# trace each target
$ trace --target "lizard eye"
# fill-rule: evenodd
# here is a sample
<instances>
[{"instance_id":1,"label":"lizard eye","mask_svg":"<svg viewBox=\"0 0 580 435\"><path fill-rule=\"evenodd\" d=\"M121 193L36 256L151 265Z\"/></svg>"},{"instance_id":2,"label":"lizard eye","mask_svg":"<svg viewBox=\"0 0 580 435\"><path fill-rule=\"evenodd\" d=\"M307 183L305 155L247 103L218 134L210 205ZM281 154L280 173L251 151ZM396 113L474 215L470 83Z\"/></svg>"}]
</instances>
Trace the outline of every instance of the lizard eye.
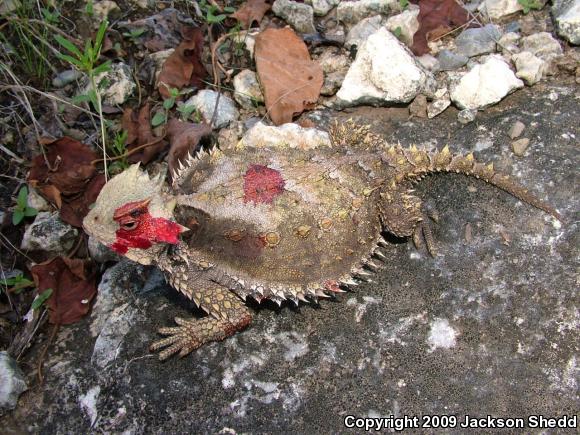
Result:
<instances>
[{"instance_id":1,"label":"lizard eye","mask_svg":"<svg viewBox=\"0 0 580 435\"><path fill-rule=\"evenodd\" d=\"M138 224L138 222L136 221L128 221L130 222L123 223L121 224L121 228L125 230L130 231L135 230Z\"/></svg>"}]
</instances>

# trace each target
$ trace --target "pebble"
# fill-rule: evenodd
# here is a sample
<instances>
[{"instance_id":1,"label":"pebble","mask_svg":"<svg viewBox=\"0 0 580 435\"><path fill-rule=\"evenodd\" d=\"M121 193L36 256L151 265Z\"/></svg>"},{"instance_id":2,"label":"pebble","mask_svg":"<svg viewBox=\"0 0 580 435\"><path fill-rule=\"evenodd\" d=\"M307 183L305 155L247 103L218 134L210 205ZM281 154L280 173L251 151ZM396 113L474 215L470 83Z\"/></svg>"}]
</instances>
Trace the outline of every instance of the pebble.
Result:
<instances>
[{"instance_id":1,"label":"pebble","mask_svg":"<svg viewBox=\"0 0 580 435\"><path fill-rule=\"evenodd\" d=\"M511 139L515 139L519 137L523 132L525 128L526 127L524 123L518 120L513 123L508 131L508 135Z\"/></svg>"},{"instance_id":2,"label":"pebble","mask_svg":"<svg viewBox=\"0 0 580 435\"><path fill-rule=\"evenodd\" d=\"M449 71L456 70L466 65L469 60L467 56L460 54L454 52L446 49L439 51L437 58L439 65L439 71Z\"/></svg>"},{"instance_id":3,"label":"pebble","mask_svg":"<svg viewBox=\"0 0 580 435\"><path fill-rule=\"evenodd\" d=\"M458 121L462 124L467 124L473 122L476 118L477 111L475 110L468 109L464 109L460 111L459 111L457 115Z\"/></svg>"},{"instance_id":4,"label":"pebble","mask_svg":"<svg viewBox=\"0 0 580 435\"><path fill-rule=\"evenodd\" d=\"M471 57L496 51L496 42L501 37L502 33L498 26L491 24L486 25L486 26L478 28L470 28L465 30L454 40L457 48L457 53L469 57Z\"/></svg>"},{"instance_id":5,"label":"pebble","mask_svg":"<svg viewBox=\"0 0 580 435\"><path fill-rule=\"evenodd\" d=\"M276 0L272 6L272 10L275 15L283 19L299 33L317 33L314 24L314 12L312 6L302 3L295 2L290 0Z\"/></svg>"},{"instance_id":6,"label":"pebble","mask_svg":"<svg viewBox=\"0 0 580 435\"><path fill-rule=\"evenodd\" d=\"M77 229L66 223L61 220L58 212L39 212L35 218L34 222L27 227L22 239L20 249L33 251L38 250L59 254L66 254L73 246L78 233Z\"/></svg>"},{"instance_id":7,"label":"pebble","mask_svg":"<svg viewBox=\"0 0 580 435\"><path fill-rule=\"evenodd\" d=\"M420 94L415 97L415 98L409 106L409 111L411 115L421 118L427 118L427 99L424 95Z\"/></svg>"},{"instance_id":8,"label":"pebble","mask_svg":"<svg viewBox=\"0 0 580 435\"><path fill-rule=\"evenodd\" d=\"M481 11L487 14L488 17L492 19L497 19L510 14L523 10L523 7L518 0L484 0L479 9Z\"/></svg>"},{"instance_id":9,"label":"pebble","mask_svg":"<svg viewBox=\"0 0 580 435\"><path fill-rule=\"evenodd\" d=\"M206 122L210 122L212 118L216 104L218 92L211 90L200 90L198 93L186 101L184 105L193 105L200 113ZM239 114L232 99L221 93L213 128L221 128L225 127L231 122L237 119Z\"/></svg>"},{"instance_id":10,"label":"pebble","mask_svg":"<svg viewBox=\"0 0 580 435\"><path fill-rule=\"evenodd\" d=\"M70 69L61 72L54 77L52 81L53 86L57 88L62 88L67 85L81 78L84 75L79 71L74 69Z\"/></svg>"},{"instance_id":11,"label":"pebble","mask_svg":"<svg viewBox=\"0 0 580 435\"><path fill-rule=\"evenodd\" d=\"M338 20L346 24L355 24L368 17L379 14L387 15L396 8L399 8L399 4L398 0L361 0L357 1L341 1L337 8L337 16Z\"/></svg>"},{"instance_id":12,"label":"pebble","mask_svg":"<svg viewBox=\"0 0 580 435\"><path fill-rule=\"evenodd\" d=\"M522 79L526 84L530 86L540 81L547 71L548 65L544 60L527 51L525 51L512 55L512 59L515 64L517 70L516 75L517 77Z\"/></svg>"},{"instance_id":13,"label":"pebble","mask_svg":"<svg viewBox=\"0 0 580 435\"><path fill-rule=\"evenodd\" d=\"M236 75L233 80L234 90L235 88L234 98L241 106L247 109L251 109L255 108L257 104L264 102L264 98L255 72L248 69L245 69Z\"/></svg>"},{"instance_id":14,"label":"pebble","mask_svg":"<svg viewBox=\"0 0 580 435\"><path fill-rule=\"evenodd\" d=\"M528 138L521 138L523 139L519 139L512 142L512 149L514 154L519 157L523 156L525 152L529 145L530 141Z\"/></svg>"},{"instance_id":15,"label":"pebble","mask_svg":"<svg viewBox=\"0 0 580 435\"><path fill-rule=\"evenodd\" d=\"M393 33L400 32L399 39L408 46L412 46L414 34L418 31L419 27L418 15L420 11L418 6L410 3L405 10L401 13L388 18L385 24L386 28Z\"/></svg>"}]
</instances>

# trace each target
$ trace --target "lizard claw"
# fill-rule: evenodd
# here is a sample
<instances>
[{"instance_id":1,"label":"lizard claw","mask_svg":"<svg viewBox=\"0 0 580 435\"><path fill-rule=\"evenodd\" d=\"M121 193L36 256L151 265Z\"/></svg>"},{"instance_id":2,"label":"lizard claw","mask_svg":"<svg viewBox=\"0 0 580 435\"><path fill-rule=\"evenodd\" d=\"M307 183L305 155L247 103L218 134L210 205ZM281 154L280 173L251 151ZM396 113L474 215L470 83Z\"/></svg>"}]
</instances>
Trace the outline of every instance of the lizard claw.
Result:
<instances>
[{"instance_id":1,"label":"lizard claw","mask_svg":"<svg viewBox=\"0 0 580 435\"><path fill-rule=\"evenodd\" d=\"M215 341L222 340L231 334L232 325L229 322L208 317L199 320L195 319L184 319L177 317L174 322L180 326L174 327L164 327L159 329L158 332L163 335L167 335L167 337L159 340L150 345L150 351L156 351L164 348L159 354L159 359L164 360L177 353L182 357L209 341Z\"/></svg>"}]
</instances>

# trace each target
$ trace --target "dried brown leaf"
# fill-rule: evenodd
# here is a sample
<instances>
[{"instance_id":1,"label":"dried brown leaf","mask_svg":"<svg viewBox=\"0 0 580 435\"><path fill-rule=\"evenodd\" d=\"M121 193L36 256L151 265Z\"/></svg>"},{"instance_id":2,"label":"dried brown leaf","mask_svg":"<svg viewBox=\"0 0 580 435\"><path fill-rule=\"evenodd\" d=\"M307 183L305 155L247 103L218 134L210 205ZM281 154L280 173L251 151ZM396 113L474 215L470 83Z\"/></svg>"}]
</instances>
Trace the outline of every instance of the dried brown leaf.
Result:
<instances>
[{"instance_id":1,"label":"dried brown leaf","mask_svg":"<svg viewBox=\"0 0 580 435\"><path fill-rule=\"evenodd\" d=\"M162 151L166 148L167 144L163 137L158 137L153 134L150 119L150 105L147 103L137 112L131 108L124 109L122 120L122 128L127 131L128 135L127 137L128 151L144 145L151 144L133 153L129 157L129 161L133 163L138 162L146 164L153 159Z\"/></svg>"},{"instance_id":2,"label":"dried brown leaf","mask_svg":"<svg viewBox=\"0 0 580 435\"><path fill-rule=\"evenodd\" d=\"M204 40L202 32L199 28L184 26L182 30L182 41L172 54L168 57L164 63L158 79L158 90L163 98L170 98L169 89L172 88L182 89L183 87L192 86L199 88L203 88L203 79L208 75L201 61Z\"/></svg>"},{"instance_id":3,"label":"dried brown leaf","mask_svg":"<svg viewBox=\"0 0 580 435\"><path fill-rule=\"evenodd\" d=\"M184 162L188 152L195 153L202 138L211 134L213 129L207 124L197 124L180 121L176 119L171 119L168 124L167 131L171 146L168 156L168 163L169 173L173 174L178 167L180 161Z\"/></svg>"},{"instance_id":4,"label":"dried brown leaf","mask_svg":"<svg viewBox=\"0 0 580 435\"><path fill-rule=\"evenodd\" d=\"M76 322L86 315L90 311L91 302L95 297L97 290L94 270L91 263L85 260L62 257L58 257L46 262L33 266L31 270L39 294L50 288L53 292L47 302L50 323L57 324L70 324Z\"/></svg>"},{"instance_id":5,"label":"dried brown leaf","mask_svg":"<svg viewBox=\"0 0 580 435\"><path fill-rule=\"evenodd\" d=\"M278 125L292 121L293 116L312 106L318 100L323 81L323 71L319 64L311 60L308 50L304 42L290 28L276 29L270 28L259 34L256 39L255 50L255 56L258 75L264 91L266 107L273 122Z\"/></svg>"},{"instance_id":6,"label":"dried brown leaf","mask_svg":"<svg viewBox=\"0 0 580 435\"><path fill-rule=\"evenodd\" d=\"M251 27L253 23L259 24L267 11L271 9L271 5L267 3L267 0L249 0L241 6L238 10L231 15L231 17L236 19L242 24L242 28L247 29Z\"/></svg>"},{"instance_id":7,"label":"dried brown leaf","mask_svg":"<svg viewBox=\"0 0 580 435\"><path fill-rule=\"evenodd\" d=\"M430 52L427 42L442 36L455 28L465 25L470 20L468 11L466 10L454 0L424 0L418 1L416 0L411 3L419 4L420 10L418 17L419 25L419 29L414 35L412 49L413 53L419 56ZM471 27L476 26L475 22Z\"/></svg>"}]
</instances>

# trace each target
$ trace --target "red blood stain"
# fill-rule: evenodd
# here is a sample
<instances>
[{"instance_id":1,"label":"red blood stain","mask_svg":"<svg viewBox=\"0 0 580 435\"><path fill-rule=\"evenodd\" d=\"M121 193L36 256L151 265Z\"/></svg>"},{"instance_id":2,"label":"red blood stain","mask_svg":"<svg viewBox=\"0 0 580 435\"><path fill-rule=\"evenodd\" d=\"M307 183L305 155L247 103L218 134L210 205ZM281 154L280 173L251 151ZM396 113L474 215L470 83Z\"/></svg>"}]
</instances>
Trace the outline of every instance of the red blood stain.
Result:
<instances>
[{"instance_id":1,"label":"red blood stain","mask_svg":"<svg viewBox=\"0 0 580 435\"><path fill-rule=\"evenodd\" d=\"M275 197L283 193L285 184L284 180L279 172L266 166L254 164L250 166L244 176L244 202L265 203L272 203Z\"/></svg>"},{"instance_id":2,"label":"red blood stain","mask_svg":"<svg viewBox=\"0 0 580 435\"><path fill-rule=\"evenodd\" d=\"M328 280L324 282L324 284L325 288L329 291L335 292L337 293L341 292L340 285L336 280Z\"/></svg>"},{"instance_id":3,"label":"red blood stain","mask_svg":"<svg viewBox=\"0 0 580 435\"><path fill-rule=\"evenodd\" d=\"M166 243L175 244L179 243L179 235L184 229L178 224L170 220L163 218L156 218L151 216L148 209L149 200L128 203L117 209L114 214L113 219L119 223L120 227L116 232L116 241L111 245L111 249L121 254L125 254L129 248L147 249L151 247L153 243Z\"/></svg>"}]
</instances>

